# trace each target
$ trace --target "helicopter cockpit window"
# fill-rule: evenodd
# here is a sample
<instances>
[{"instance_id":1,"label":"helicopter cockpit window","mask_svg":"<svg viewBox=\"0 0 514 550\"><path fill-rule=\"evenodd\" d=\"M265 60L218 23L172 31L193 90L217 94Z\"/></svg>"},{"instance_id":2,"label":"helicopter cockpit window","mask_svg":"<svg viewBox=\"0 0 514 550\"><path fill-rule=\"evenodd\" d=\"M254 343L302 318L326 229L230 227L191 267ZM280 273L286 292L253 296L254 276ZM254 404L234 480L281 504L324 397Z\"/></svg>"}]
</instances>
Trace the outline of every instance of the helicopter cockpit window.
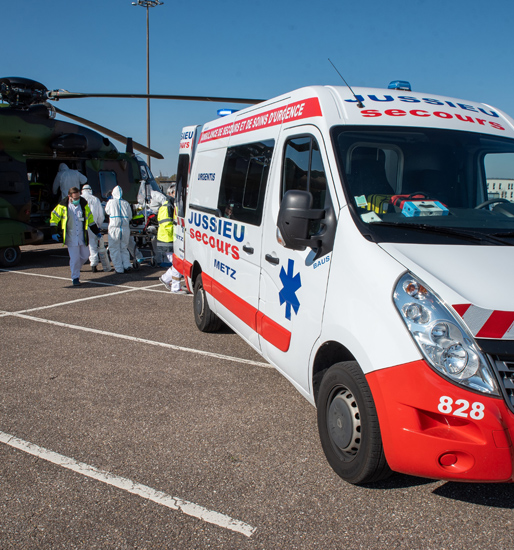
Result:
<instances>
[{"instance_id":1,"label":"helicopter cockpit window","mask_svg":"<svg viewBox=\"0 0 514 550\"><path fill-rule=\"evenodd\" d=\"M107 199L109 195L112 191L117 185L117 179L116 172L112 171L105 171L103 170L99 172L99 176L101 191L102 198Z\"/></svg>"},{"instance_id":2,"label":"helicopter cockpit window","mask_svg":"<svg viewBox=\"0 0 514 550\"><path fill-rule=\"evenodd\" d=\"M150 169L146 163L142 159L138 157L137 160L139 167L140 171L141 179L146 181L147 185L149 185L151 189L157 191L162 191L161 190L154 177Z\"/></svg>"},{"instance_id":3,"label":"helicopter cockpit window","mask_svg":"<svg viewBox=\"0 0 514 550\"><path fill-rule=\"evenodd\" d=\"M140 166L141 178L146 180L150 178L149 177L147 169L145 165L141 163L140 162Z\"/></svg>"}]
</instances>

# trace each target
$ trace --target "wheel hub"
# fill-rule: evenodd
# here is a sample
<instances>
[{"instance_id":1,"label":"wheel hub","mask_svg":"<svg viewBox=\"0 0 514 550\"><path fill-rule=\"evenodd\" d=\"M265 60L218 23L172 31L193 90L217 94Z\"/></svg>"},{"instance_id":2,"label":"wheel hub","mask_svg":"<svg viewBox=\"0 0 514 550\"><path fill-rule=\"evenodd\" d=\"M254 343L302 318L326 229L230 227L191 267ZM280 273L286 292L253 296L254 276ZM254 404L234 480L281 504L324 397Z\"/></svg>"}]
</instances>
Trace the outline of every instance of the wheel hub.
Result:
<instances>
[{"instance_id":1,"label":"wheel hub","mask_svg":"<svg viewBox=\"0 0 514 550\"><path fill-rule=\"evenodd\" d=\"M327 418L327 425L331 440L338 450L346 454L354 455L359 451L361 439L360 436L361 427L359 410L355 398L347 388L339 389L330 403Z\"/></svg>"},{"instance_id":2,"label":"wheel hub","mask_svg":"<svg viewBox=\"0 0 514 550\"><path fill-rule=\"evenodd\" d=\"M10 248L6 250L5 255L5 259L9 262L13 262L16 257L16 252L14 249Z\"/></svg>"},{"instance_id":3,"label":"wheel hub","mask_svg":"<svg viewBox=\"0 0 514 550\"><path fill-rule=\"evenodd\" d=\"M196 294L195 301L195 307L197 315L201 318L203 316L204 312L204 300L203 289L199 289L201 290Z\"/></svg>"}]
</instances>

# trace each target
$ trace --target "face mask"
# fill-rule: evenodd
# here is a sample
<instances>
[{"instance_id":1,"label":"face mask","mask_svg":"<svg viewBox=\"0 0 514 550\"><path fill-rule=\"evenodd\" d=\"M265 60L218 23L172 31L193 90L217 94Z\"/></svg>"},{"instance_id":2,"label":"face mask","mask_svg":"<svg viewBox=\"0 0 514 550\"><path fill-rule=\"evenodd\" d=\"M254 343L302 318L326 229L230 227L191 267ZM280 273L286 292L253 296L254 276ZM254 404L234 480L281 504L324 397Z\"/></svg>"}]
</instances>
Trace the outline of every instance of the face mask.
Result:
<instances>
[{"instance_id":1,"label":"face mask","mask_svg":"<svg viewBox=\"0 0 514 550\"><path fill-rule=\"evenodd\" d=\"M76 200L72 200L73 205L77 206L78 205L80 204L80 199Z\"/></svg>"}]
</instances>

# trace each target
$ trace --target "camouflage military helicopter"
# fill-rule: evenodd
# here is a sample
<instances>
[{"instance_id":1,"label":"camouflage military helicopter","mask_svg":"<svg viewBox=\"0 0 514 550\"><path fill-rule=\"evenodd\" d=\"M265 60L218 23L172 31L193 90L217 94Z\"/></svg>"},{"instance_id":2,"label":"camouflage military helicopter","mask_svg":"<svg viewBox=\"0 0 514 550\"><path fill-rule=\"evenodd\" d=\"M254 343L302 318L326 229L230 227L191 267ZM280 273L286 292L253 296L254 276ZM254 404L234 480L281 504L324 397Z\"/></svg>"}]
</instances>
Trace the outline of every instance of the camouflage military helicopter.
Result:
<instances>
[{"instance_id":1,"label":"camouflage military helicopter","mask_svg":"<svg viewBox=\"0 0 514 550\"><path fill-rule=\"evenodd\" d=\"M91 97L104 98L139 98L211 101L231 103L256 103L260 100L198 96L127 94L79 93L62 90L49 91L42 83L22 77L0 77L0 265L7 267L15 266L21 258L20 246L51 242L51 231L48 221L52 209L60 198L52 193L53 182L61 163L66 163L69 168L76 169L86 176L96 196L105 200L115 186L120 185L125 199L132 203L136 202L140 185L143 180L155 190L159 189L147 164L135 154L134 150L158 159L164 158L161 154L100 125L57 108L49 102L64 99ZM109 137L126 145L126 151L121 153L109 139ZM55 119L57 114L71 119L80 124Z\"/></svg>"}]
</instances>

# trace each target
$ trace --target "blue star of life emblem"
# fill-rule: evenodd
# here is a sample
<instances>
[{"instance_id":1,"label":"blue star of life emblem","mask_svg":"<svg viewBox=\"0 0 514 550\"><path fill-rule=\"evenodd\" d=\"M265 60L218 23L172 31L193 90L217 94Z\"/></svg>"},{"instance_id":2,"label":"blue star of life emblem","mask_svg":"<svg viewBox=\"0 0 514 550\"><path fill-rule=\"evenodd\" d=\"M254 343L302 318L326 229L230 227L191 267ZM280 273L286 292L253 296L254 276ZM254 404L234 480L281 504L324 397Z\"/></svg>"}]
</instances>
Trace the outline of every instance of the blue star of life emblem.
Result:
<instances>
[{"instance_id":1,"label":"blue star of life emblem","mask_svg":"<svg viewBox=\"0 0 514 550\"><path fill-rule=\"evenodd\" d=\"M284 303L286 304L285 313L285 317L289 320L291 320L291 308L294 309L295 314L297 314L300 306L300 303L296 295L296 293L301 286L300 272L293 276L294 270L294 261L289 258L288 263L287 274L282 266L279 277L283 285L283 289L279 292L280 306Z\"/></svg>"}]
</instances>

